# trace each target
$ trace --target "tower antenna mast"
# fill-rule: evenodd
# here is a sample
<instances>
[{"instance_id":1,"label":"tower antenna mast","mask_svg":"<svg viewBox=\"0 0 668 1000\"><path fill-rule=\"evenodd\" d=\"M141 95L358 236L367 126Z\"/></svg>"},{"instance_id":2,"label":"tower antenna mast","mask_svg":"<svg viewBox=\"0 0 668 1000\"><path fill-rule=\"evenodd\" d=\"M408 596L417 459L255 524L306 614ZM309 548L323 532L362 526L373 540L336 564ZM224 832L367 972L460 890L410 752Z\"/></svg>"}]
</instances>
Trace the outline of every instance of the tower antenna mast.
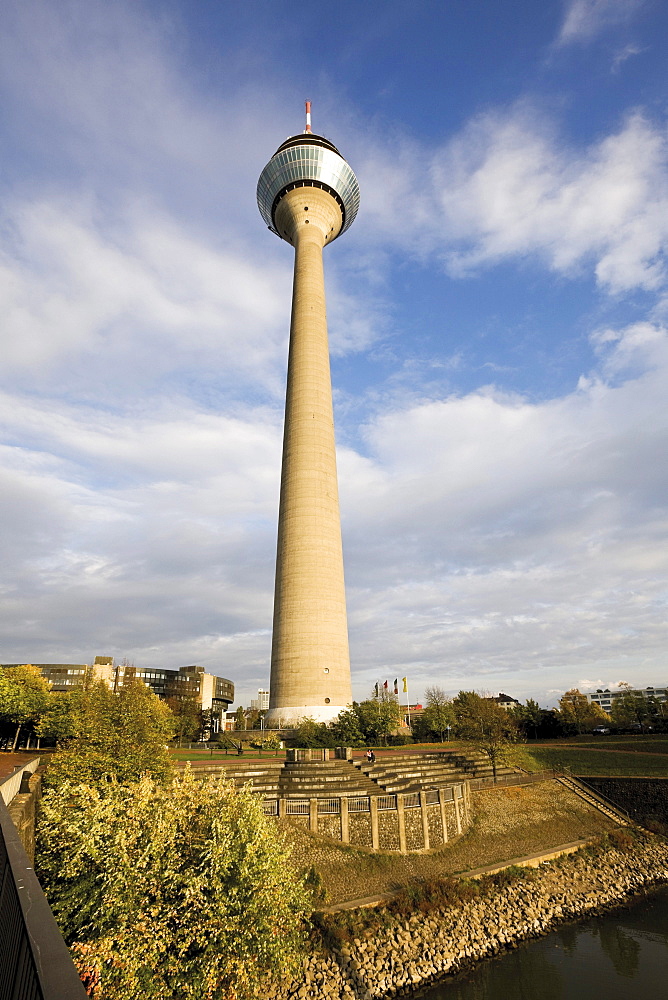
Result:
<instances>
[{"instance_id":1,"label":"tower antenna mast","mask_svg":"<svg viewBox=\"0 0 668 1000\"><path fill-rule=\"evenodd\" d=\"M306 118L306 122L305 133L312 133L311 124L311 102L308 100L305 101Z\"/></svg>"}]
</instances>

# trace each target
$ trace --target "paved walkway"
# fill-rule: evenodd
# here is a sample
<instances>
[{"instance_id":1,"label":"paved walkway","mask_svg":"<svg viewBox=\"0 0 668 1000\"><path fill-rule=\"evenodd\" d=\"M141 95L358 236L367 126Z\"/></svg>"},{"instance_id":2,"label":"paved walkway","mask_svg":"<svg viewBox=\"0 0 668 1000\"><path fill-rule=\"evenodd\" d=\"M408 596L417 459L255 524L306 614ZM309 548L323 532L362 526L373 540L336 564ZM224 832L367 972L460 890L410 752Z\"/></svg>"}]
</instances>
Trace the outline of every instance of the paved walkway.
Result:
<instances>
[{"instance_id":1,"label":"paved walkway","mask_svg":"<svg viewBox=\"0 0 668 1000\"><path fill-rule=\"evenodd\" d=\"M4 778L11 774L16 768L32 760L39 755L39 751L33 752L19 752L15 753L5 752L0 752L0 779Z\"/></svg>"}]
</instances>

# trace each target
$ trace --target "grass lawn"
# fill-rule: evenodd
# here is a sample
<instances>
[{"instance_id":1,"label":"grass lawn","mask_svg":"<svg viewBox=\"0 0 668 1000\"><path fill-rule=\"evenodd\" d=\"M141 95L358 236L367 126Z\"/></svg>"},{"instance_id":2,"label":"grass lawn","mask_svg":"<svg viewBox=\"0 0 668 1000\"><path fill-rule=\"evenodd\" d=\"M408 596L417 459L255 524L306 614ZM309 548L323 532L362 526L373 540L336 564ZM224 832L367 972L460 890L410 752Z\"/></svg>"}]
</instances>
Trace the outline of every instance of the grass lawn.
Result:
<instances>
[{"instance_id":1,"label":"grass lawn","mask_svg":"<svg viewBox=\"0 0 668 1000\"><path fill-rule=\"evenodd\" d=\"M181 761L204 762L212 760L219 761L230 760L285 760L285 750L273 751L244 750L243 756L238 755L236 751L230 750L227 755L224 750L216 750L202 749L192 750L173 748L170 753L175 760Z\"/></svg>"},{"instance_id":2,"label":"grass lawn","mask_svg":"<svg viewBox=\"0 0 668 1000\"><path fill-rule=\"evenodd\" d=\"M628 751L601 744L590 749L583 746L571 746L562 743L549 746L525 746L516 748L515 759L517 764L529 770L539 770L544 768L569 769L576 775L584 775L668 777L668 745L664 743L663 756L661 751L644 752L638 746Z\"/></svg>"}]
</instances>

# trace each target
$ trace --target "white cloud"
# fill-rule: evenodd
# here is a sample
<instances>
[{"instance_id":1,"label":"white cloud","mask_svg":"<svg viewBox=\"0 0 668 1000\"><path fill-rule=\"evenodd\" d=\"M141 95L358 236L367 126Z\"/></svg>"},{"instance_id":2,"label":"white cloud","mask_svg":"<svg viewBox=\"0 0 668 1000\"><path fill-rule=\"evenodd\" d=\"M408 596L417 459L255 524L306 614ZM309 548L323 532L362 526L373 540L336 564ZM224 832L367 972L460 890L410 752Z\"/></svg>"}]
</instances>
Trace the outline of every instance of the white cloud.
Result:
<instances>
[{"instance_id":1,"label":"white cloud","mask_svg":"<svg viewBox=\"0 0 668 1000\"><path fill-rule=\"evenodd\" d=\"M643 0L568 0L563 21L558 40L560 45L589 42L608 28L629 21L643 4Z\"/></svg>"},{"instance_id":2,"label":"white cloud","mask_svg":"<svg viewBox=\"0 0 668 1000\"><path fill-rule=\"evenodd\" d=\"M663 667L661 648L666 639L666 579L668 560L663 539L668 528L668 473L661 459L668 443L668 423L664 402L668 381L667 330L639 324L596 336L602 369L565 398L537 404L487 391L416 404L403 411L386 413L366 428L371 459L342 456L341 473L351 605L352 648L363 678L370 684L383 659L390 674L407 672L455 691L461 686L525 689L546 700L545 676L559 676L562 689L578 682L584 668L596 665L644 683L660 683Z\"/></svg>"},{"instance_id":3,"label":"white cloud","mask_svg":"<svg viewBox=\"0 0 668 1000\"><path fill-rule=\"evenodd\" d=\"M376 181L377 157L367 161L361 172L371 196L365 207L371 222L388 239L424 257L429 253L441 255L450 273L461 276L508 258L537 258L555 272L567 275L593 272L600 286L615 295L639 288L656 291L665 285L666 273L663 257L668 243L668 149L665 133L638 113L631 115L619 130L582 150L567 147L536 112L521 106L505 114L500 112L481 115L437 152L407 146L403 155L386 157L393 165ZM396 224L399 205L401 224Z\"/></svg>"},{"instance_id":4,"label":"white cloud","mask_svg":"<svg viewBox=\"0 0 668 1000\"><path fill-rule=\"evenodd\" d=\"M82 660L101 652L170 667L197 661L237 680L242 702L267 681L280 450L279 396L283 393L291 255L262 229L254 204L254 181L268 154L265 135L290 131L280 77L261 102L252 99L259 82L240 88L230 73L230 100L204 93L182 72L178 23L144 17L136 5L25 0L5 8L0 45L7 127L22 151L20 163L7 162L0 266L3 448L4 504L0 542L3 561L2 659ZM581 676L615 676L657 683L665 649L665 471L666 333L658 321L596 331L597 367L566 397L537 404L491 387L443 398L436 380L412 387L411 404L385 400L363 430L365 454L341 448L340 471L356 692L364 695L379 673L410 674L415 696L427 682L545 696L547 685L573 686ZM363 186L362 212L349 238L326 259L333 348L340 354L368 347L386 320L386 261L368 248L381 240L462 274L508 259L535 259L559 275L595 274L601 288L616 294L639 288L662 292L667 213L665 136L638 113L615 132L580 149L568 144L536 114L521 108L480 116L442 149L407 143L349 152ZM415 376L420 362L403 356L395 361Z\"/></svg>"},{"instance_id":5,"label":"white cloud","mask_svg":"<svg viewBox=\"0 0 668 1000\"><path fill-rule=\"evenodd\" d=\"M73 357L90 359L89 377L97 374L100 395L107 384L118 394L119 384L131 385L206 361L224 382L239 377L277 389L276 377L285 353L285 302L289 295L289 261L278 267L269 260L258 263L244 247L216 246L204 236L188 232L172 219L132 207L116 218L113 230L98 219L82 217L72 205L33 202L15 206L7 222L13 234L12 244L6 243L0 259L0 305L4 319L4 334L0 351L4 371L27 369L33 382L55 367L60 376Z\"/></svg>"}]
</instances>

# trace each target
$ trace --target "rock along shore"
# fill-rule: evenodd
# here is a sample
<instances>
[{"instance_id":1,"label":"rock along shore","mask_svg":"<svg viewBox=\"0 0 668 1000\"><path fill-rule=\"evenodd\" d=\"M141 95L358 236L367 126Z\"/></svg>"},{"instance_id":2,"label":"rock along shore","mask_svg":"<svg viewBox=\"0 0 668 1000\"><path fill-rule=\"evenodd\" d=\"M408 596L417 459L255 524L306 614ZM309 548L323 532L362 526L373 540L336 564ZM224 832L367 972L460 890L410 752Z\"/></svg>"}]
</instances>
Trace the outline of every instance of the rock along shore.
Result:
<instances>
[{"instance_id":1,"label":"rock along shore","mask_svg":"<svg viewBox=\"0 0 668 1000\"><path fill-rule=\"evenodd\" d=\"M378 925L356 933L351 941L314 954L304 960L302 972L296 979L267 990L270 1000L300 1000L304 998L364 1000L405 996L447 976L461 972L479 961L516 946L519 941L544 935L561 923L590 916L610 909L643 890L668 881L668 843L649 837L628 848L602 848L595 852L586 851L541 865L532 877L519 877L503 886L483 885L479 897L408 916L379 914Z\"/></svg>"}]
</instances>

